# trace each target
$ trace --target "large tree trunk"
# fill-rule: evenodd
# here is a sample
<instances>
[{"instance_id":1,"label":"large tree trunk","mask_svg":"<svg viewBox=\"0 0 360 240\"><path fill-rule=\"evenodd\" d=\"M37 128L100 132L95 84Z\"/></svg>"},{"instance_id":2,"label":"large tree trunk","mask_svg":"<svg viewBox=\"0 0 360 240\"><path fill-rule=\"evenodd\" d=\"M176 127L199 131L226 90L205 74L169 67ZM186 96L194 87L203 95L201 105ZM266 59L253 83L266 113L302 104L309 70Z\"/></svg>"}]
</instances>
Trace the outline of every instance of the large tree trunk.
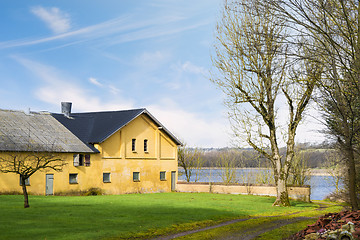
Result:
<instances>
[{"instance_id":1,"label":"large tree trunk","mask_svg":"<svg viewBox=\"0 0 360 240\"><path fill-rule=\"evenodd\" d=\"M281 160L281 156L277 145L275 128L271 132L272 139L271 137L271 139L273 156L274 166L275 167L274 172L276 188L277 194L275 202L274 201L273 206L290 206L290 202L289 200L286 181L287 179L287 172L284 172L283 164L282 164Z\"/></svg>"},{"instance_id":2,"label":"large tree trunk","mask_svg":"<svg viewBox=\"0 0 360 240\"><path fill-rule=\"evenodd\" d=\"M355 211L359 209L358 206L357 195L356 176L355 162L354 155L354 151L351 145L348 145L346 151L346 156L348 164L347 163L348 169L348 189L351 206L353 211Z\"/></svg>"},{"instance_id":3,"label":"large tree trunk","mask_svg":"<svg viewBox=\"0 0 360 240\"><path fill-rule=\"evenodd\" d=\"M275 178L276 188L277 194L275 202L274 201L273 206L290 206L290 203L288 195L286 180L287 180L287 176L284 171L284 169L281 162L281 158L279 154L275 159L275 165L276 169L274 170L278 173L274 174L278 177Z\"/></svg>"},{"instance_id":4,"label":"large tree trunk","mask_svg":"<svg viewBox=\"0 0 360 240\"><path fill-rule=\"evenodd\" d=\"M353 129L350 125L349 127L349 122L353 122L347 117L343 117L342 125L344 137L344 138L343 142L339 141L340 145L340 147L345 153L346 164L348 172L348 180L347 184L349 197L352 210L358 210L357 192L356 179L356 175L354 149L354 143L353 139L355 134ZM342 113L346 112L342 106L340 106L340 111L341 109ZM348 116L345 114L343 114L343 116Z\"/></svg>"},{"instance_id":5,"label":"large tree trunk","mask_svg":"<svg viewBox=\"0 0 360 240\"><path fill-rule=\"evenodd\" d=\"M273 205L274 206L290 206L290 203L287 188L287 182L289 171L294 155L295 136L295 132L296 128L293 128L289 127L289 137L287 143L287 148L286 157L284 163L281 163L281 158L279 154L277 158L277 164L276 164L278 173L277 184L276 182L277 188L277 196L276 200Z\"/></svg>"},{"instance_id":6,"label":"large tree trunk","mask_svg":"<svg viewBox=\"0 0 360 240\"><path fill-rule=\"evenodd\" d=\"M21 177L21 181L22 187L24 198L24 208L29 208L30 206L29 207L28 195L25 182L26 179L23 177Z\"/></svg>"},{"instance_id":7,"label":"large tree trunk","mask_svg":"<svg viewBox=\"0 0 360 240\"><path fill-rule=\"evenodd\" d=\"M275 201L273 204L273 206L290 206L290 202L289 200L287 188L286 179L284 179L284 175L285 174L281 173L279 179L278 177L277 186L277 196Z\"/></svg>"}]
</instances>

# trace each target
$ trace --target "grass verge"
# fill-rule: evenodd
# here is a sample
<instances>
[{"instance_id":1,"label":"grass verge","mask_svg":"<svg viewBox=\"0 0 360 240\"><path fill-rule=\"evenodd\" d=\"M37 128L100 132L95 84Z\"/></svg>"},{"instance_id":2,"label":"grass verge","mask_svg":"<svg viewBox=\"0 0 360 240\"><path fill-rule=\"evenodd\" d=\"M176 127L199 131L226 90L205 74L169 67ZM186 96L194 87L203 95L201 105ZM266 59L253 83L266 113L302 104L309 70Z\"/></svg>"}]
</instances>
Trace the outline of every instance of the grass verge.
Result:
<instances>
[{"instance_id":1,"label":"grass verge","mask_svg":"<svg viewBox=\"0 0 360 240\"><path fill-rule=\"evenodd\" d=\"M305 220L301 221L281 227L265 233L261 235L256 239L261 240L278 240L286 238L296 233L305 228L309 225L314 224L312 223L316 222L316 219Z\"/></svg>"},{"instance_id":2,"label":"grass verge","mask_svg":"<svg viewBox=\"0 0 360 240\"><path fill-rule=\"evenodd\" d=\"M244 221L221 227L205 231L192 234L178 238L183 240L188 239L201 239L205 240L216 239L223 239L227 236L239 236L239 233L250 234L260 231L266 228L274 226L275 229L269 231L258 236L256 239L263 240L281 240L303 229L308 225L315 223L317 217L325 214L325 213L341 211L343 207L329 202L314 201L315 208L305 208L297 212L290 211L287 213L276 216L268 217L261 215L256 215L257 218ZM300 220L278 228L276 225L277 221L286 220L292 221L291 220L300 217L309 217L314 219Z\"/></svg>"},{"instance_id":3,"label":"grass verge","mask_svg":"<svg viewBox=\"0 0 360 240\"><path fill-rule=\"evenodd\" d=\"M317 204L298 202L292 202L293 207L285 208L272 207L275 198L269 197L199 193L160 193L156 194L139 194L96 196L30 196L30 208L23 209L23 196L16 196L0 195L0 207L1 211L0 224L0 238L5 239L113 239L140 238L147 239L155 236L184 231L215 224L223 221L240 218L247 218L251 216L257 216L284 215L296 212L310 212L317 208Z\"/></svg>"}]
</instances>

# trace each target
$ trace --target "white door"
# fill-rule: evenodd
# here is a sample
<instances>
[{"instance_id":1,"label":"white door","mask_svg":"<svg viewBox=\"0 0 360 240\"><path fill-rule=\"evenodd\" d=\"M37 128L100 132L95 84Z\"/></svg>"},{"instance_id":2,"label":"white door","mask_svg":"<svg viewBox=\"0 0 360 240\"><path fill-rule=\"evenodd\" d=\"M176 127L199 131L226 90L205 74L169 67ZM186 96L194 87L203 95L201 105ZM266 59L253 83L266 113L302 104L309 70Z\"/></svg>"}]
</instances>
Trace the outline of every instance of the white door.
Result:
<instances>
[{"instance_id":1,"label":"white door","mask_svg":"<svg viewBox=\"0 0 360 240\"><path fill-rule=\"evenodd\" d=\"M46 174L46 195L53 195L53 174Z\"/></svg>"}]
</instances>

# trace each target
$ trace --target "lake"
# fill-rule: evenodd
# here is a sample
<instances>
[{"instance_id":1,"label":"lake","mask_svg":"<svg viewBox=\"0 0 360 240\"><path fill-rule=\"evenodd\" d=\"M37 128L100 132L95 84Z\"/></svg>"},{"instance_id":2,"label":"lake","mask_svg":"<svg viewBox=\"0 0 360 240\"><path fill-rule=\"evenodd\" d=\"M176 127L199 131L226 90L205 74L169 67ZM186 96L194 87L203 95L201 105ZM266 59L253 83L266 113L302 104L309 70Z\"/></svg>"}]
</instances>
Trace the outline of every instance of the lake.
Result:
<instances>
[{"instance_id":1,"label":"lake","mask_svg":"<svg viewBox=\"0 0 360 240\"><path fill-rule=\"evenodd\" d=\"M325 176L313 175L310 179L306 184L311 186L311 200L322 200L328 195L335 190L335 186L332 183L332 176ZM270 177L273 182L272 176L271 178L270 174L270 170L262 169L235 169L236 177L235 181L238 183L248 183L246 182L254 183L258 183L262 179L267 180L258 176L265 176ZM214 169L204 168L199 170L198 175L198 182L223 182L222 177L222 169ZM187 179L183 173L184 172L182 168L179 168L179 181L184 181ZM193 170L193 173L191 177L191 182L195 181L196 170Z\"/></svg>"}]
</instances>

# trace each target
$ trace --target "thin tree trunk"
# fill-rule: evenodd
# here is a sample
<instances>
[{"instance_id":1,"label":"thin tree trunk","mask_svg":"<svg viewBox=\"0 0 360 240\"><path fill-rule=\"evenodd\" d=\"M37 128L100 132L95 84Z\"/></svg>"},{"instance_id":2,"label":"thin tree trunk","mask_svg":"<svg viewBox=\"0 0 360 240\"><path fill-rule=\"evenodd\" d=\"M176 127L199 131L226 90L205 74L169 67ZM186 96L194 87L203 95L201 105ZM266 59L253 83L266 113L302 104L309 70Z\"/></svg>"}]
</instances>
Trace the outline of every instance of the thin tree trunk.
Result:
<instances>
[{"instance_id":1,"label":"thin tree trunk","mask_svg":"<svg viewBox=\"0 0 360 240\"><path fill-rule=\"evenodd\" d=\"M189 171L185 166L184 168L184 172L186 177L186 181L189 182L190 182L191 176L191 171Z\"/></svg>"},{"instance_id":2,"label":"thin tree trunk","mask_svg":"<svg viewBox=\"0 0 360 240\"><path fill-rule=\"evenodd\" d=\"M24 208L29 208L30 206L29 207L28 195L25 182L26 179L23 177L21 177L22 188L24 197Z\"/></svg>"}]
</instances>

